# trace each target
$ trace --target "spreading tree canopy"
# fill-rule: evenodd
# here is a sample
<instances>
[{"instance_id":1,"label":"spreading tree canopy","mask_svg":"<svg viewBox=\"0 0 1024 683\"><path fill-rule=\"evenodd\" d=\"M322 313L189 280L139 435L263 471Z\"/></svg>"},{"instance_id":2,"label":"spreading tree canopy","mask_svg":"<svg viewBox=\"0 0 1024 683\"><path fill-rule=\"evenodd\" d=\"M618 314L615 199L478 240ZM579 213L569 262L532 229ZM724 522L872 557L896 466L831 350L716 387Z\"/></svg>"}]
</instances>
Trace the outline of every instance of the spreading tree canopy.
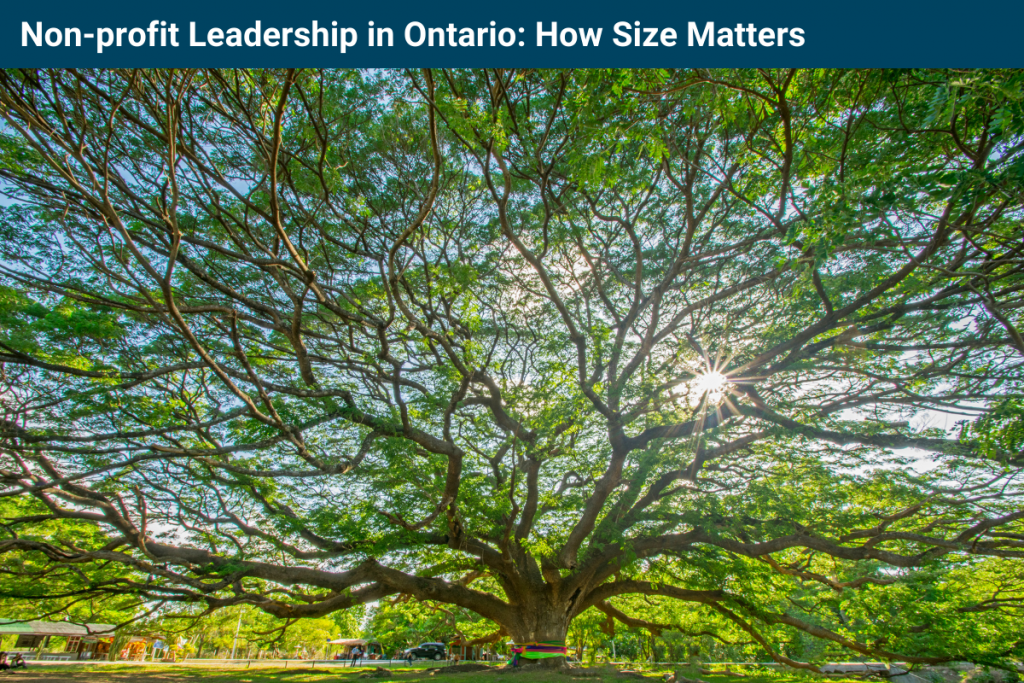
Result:
<instances>
[{"instance_id":1,"label":"spreading tree canopy","mask_svg":"<svg viewBox=\"0 0 1024 683\"><path fill-rule=\"evenodd\" d=\"M0 73L0 180L4 194L0 264L0 472L3 478L5 576L33 576L41 598L72 601L117 593L155 605L252 606L280 618L318 617L361 603L409 597L473 611L519 642L565 638L571 619L591 608L633 628L679 629L761 649L780 662L807 667L790 645L806 635L863 656L915 662L1019 657L1024 553L1024 373L1024 75L1020 72L958 71L120 71L25 70Z\"/></svg>"}]
</instances>

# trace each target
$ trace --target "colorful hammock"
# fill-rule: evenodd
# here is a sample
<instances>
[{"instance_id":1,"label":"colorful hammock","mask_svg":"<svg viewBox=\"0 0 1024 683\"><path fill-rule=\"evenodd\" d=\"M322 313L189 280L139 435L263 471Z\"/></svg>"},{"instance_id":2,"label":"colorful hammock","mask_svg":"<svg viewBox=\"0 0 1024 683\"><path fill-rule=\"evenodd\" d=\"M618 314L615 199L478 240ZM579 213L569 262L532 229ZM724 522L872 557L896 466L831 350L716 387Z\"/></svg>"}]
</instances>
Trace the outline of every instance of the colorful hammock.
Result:
<instances>
[{"instance_id":1,"label":"colorful hammock","mask_svg":"<svg viewBox=\"0 0 1024 683\"><path fill-rule=\"evenodd\" d=\"M527 659L541 659L555 657L565 657L568 651L564 641L541 641L537 642L530 642L517 645L513 645L512 650L515 655L512 662L512 666L516 666L520 657Z\"/></svg>"}]
</instances>

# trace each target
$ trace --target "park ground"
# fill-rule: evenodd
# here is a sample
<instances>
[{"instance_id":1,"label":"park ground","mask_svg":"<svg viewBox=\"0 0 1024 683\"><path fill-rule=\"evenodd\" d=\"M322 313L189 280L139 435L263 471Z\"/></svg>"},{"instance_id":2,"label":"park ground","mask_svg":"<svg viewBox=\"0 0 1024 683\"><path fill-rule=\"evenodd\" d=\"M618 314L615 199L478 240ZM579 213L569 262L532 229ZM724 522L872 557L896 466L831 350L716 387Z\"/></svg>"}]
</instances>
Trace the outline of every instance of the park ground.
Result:
<instances>
[{"instance_id":1,"label":"park ground","mask_svg":"<svg viewBox=\"0 0 1024 683\"><path fill-rule=\"evenodd\" d=\"M14 673L0 674L0 678L18 679L34 683L181 683L188 681L200 681L204 683L324 683L328 681L342 683L502 683L645 683L661 683L673 669L663 667L623 673L611 668L601 667L573 669L563 672L517 672L499 671L496 666L488 670L469 670L477 667L452 667L449 671L423 668L397 668L384 672L365 669L349 669L330 667L318 669L297 663L288 668L278 666L242 668L236 667L211 667L200 665L133 665L129 664L38 666ZM700 679L709 683L808 683L811 677L806 674L760 670L740 677L724 674L700 675ZM829 677L830 683L864 683L859 678L842 679ZM681 669L680 674L687 677L687 669Z\"/></svg>"}]
</instances>

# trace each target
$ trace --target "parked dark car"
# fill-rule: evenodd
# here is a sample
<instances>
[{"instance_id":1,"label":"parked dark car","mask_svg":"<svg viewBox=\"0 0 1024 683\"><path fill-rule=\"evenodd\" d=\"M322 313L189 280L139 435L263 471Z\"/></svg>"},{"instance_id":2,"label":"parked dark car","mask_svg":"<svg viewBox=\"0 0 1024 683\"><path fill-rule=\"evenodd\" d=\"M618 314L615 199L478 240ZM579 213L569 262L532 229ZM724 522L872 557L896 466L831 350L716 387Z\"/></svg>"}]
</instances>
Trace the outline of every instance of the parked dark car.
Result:
<instances>
[{"instance_id":1,"label":"parked dark car","mask_svg":"<svg viewBox=\"0 0 1024 683\"><path fill-rule=\"evenodd\" d=\"M407 649L403 654L404 658L412 660L425 659L440 660L445 659L446 653L446 647L443 643L430 642L422 643L419 646Z\"/></svg>"}]
</instances>

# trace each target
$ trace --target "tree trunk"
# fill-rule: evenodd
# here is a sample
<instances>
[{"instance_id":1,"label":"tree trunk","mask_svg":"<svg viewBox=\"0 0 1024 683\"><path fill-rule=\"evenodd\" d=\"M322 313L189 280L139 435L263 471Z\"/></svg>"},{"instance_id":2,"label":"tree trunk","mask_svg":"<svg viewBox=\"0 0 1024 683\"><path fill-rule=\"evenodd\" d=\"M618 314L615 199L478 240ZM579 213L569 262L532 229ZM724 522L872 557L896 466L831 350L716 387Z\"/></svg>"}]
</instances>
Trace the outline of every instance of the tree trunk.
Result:
<instances>
[{"instance_id":1,"label":"tree trunk","mask_svg":"<svg viewBox=\"0 0 1024 683\"><path fill-rule=\"evenodd\" d=\"M564 646L570 620L568 606L555 606L547 604L542 604L519 610L513 623L505 625L517 647L527 643L536 643L554 641ZM549 657L540 659L529 659L520 655L516 664L520 667L554 669L566 668L566 656Z\"/></svg>"}]
</instances>

